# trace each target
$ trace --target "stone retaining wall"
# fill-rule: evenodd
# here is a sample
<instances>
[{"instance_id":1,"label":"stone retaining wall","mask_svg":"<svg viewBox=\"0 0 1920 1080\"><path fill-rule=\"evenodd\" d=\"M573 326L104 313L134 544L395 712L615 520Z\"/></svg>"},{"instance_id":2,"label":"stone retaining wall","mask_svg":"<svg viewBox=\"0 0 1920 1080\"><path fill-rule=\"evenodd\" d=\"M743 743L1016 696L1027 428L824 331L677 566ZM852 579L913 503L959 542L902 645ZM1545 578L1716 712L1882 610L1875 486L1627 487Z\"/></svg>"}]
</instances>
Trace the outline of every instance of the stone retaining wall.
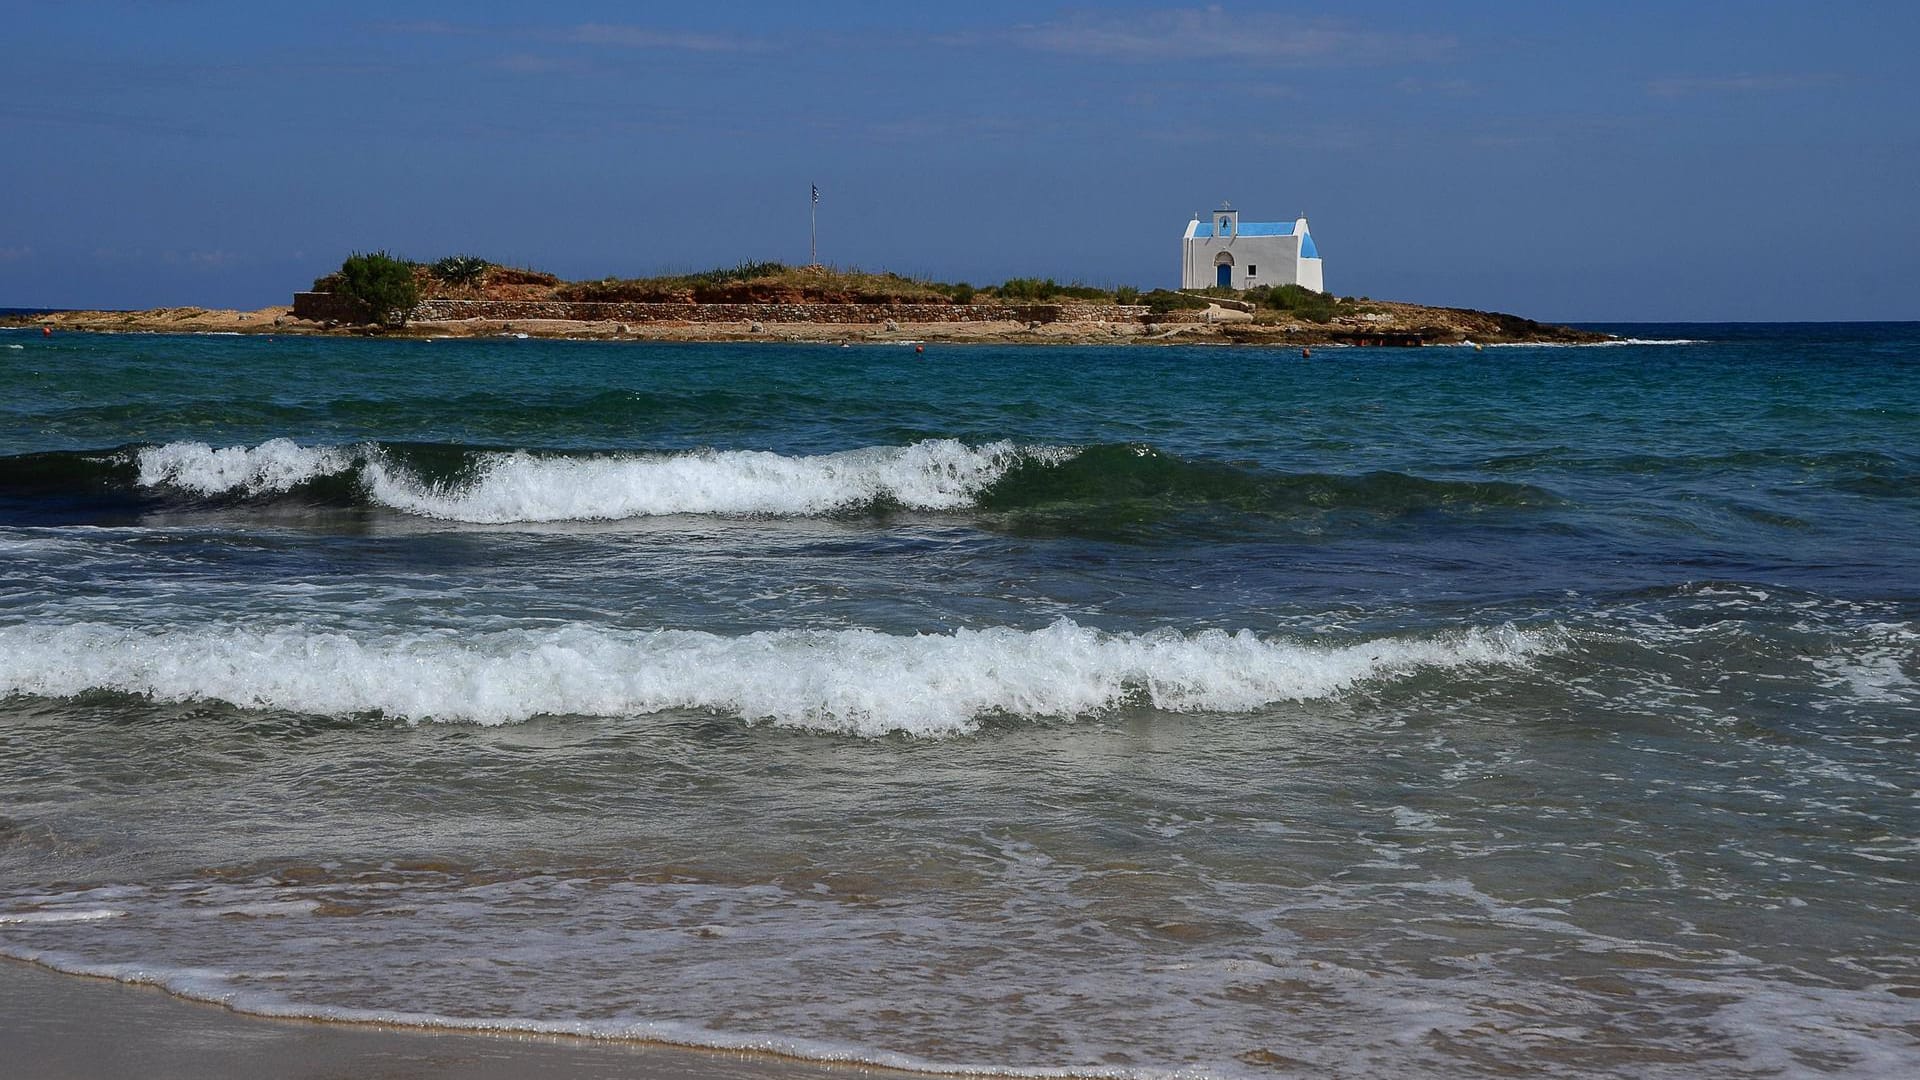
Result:
<instances>
[{"instance_id":1,"label":"stone retaining wall","mask_svg":"<svg viewBox=\"0 0 1920 1080\"><path fill-rule=\"evenodd\" d=\"M318 322L357 322L364 316L364 309L354 302L327 292L298 292L293 295L292 312L293 317Z\"/></svg>"}]
</instances>

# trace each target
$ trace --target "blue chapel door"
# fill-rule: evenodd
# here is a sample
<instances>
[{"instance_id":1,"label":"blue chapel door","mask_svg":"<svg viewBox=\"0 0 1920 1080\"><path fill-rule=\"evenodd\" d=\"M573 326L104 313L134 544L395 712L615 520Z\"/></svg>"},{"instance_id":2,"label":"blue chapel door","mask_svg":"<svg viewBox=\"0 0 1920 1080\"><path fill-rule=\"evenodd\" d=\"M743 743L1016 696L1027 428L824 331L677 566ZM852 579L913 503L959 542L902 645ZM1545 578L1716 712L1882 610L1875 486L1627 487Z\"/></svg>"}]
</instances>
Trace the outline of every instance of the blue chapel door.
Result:
<instances>
[{"instance_id":1,"label":"blue chapel door","mask_svg":"<svg viewBox=\"0 0 1920 1080\"><path fill-rule=\"evenodd\" d=\"M1216 283L1218 287L1226 288L1230 287L1231 279L1231 264L1223 264L1217 266Z\"/></svg>"}]
</instances>

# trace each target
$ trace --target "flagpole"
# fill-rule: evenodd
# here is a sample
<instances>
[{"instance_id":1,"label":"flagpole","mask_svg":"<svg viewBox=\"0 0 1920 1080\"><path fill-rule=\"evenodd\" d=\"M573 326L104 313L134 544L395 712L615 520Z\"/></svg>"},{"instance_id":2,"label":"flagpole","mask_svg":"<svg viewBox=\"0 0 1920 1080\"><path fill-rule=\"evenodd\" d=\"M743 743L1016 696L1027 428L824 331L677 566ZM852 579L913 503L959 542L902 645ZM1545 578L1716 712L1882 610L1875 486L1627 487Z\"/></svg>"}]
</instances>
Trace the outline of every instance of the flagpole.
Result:
<instances>
[{"instance_id":1,"label":"flagpole","mask_svg":"<svg viewBox=\"0 0 1920 1080\"><path fill-rule=\"evenodd\" d=\"M819 196L817 185L810 185L810 253L809 266L818 265L817 252L817 207Z\"/></svg>"}]
</instances>

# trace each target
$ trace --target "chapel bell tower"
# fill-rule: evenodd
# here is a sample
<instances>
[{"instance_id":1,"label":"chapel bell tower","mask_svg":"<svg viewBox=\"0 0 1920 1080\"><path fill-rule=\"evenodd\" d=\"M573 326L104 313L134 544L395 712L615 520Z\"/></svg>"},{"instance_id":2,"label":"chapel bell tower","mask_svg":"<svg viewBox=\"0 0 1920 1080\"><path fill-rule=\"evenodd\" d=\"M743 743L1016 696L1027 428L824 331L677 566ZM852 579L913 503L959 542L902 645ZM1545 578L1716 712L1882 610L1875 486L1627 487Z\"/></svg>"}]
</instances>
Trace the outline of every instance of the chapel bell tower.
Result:
<instances>
[{"instance_id":1,"label":"chapel bell tower","mask_svg":"<svg viewBox=\"0 0 1920 1080\"><path fill-rule=\"evenodd\" d=\"M1220 208L1213 213L1213 236L1219 239L1231 239L1239 236L1239 211L1231 206L1230 202L1223 201Z\"/></svg>"}]
</instances>

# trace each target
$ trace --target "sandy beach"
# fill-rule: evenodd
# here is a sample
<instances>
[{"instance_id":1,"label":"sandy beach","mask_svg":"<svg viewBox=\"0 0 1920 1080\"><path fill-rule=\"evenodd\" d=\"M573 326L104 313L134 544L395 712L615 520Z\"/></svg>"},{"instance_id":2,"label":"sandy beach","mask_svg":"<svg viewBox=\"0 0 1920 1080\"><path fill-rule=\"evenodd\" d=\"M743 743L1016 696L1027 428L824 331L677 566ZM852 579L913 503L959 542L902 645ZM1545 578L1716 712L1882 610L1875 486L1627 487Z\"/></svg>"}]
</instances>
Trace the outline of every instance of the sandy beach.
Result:
<instances>
[{"instance_id":1,"label":"sandy beach","mask_svg":"<svg viewBox=\"0 0 1920 1080\"><path fill-rule=\"evenodd\" d=\"M535 1077L566 1077L584 1080L645 1077L651 1080L820 1080L911 1075L865 1067L821 1065L760 1055L511 1033L485 1034L250 1017L219 1006L176 998L158 989L60 973L29 963L0 959L0 1060L6 1061L5 1075L23 1080L68 1080L131 1077L153 1080L243 1080L272 1076L290 1080L349 1077L365 1080L504 1080Z\"/></svg>"}]
</instances>

